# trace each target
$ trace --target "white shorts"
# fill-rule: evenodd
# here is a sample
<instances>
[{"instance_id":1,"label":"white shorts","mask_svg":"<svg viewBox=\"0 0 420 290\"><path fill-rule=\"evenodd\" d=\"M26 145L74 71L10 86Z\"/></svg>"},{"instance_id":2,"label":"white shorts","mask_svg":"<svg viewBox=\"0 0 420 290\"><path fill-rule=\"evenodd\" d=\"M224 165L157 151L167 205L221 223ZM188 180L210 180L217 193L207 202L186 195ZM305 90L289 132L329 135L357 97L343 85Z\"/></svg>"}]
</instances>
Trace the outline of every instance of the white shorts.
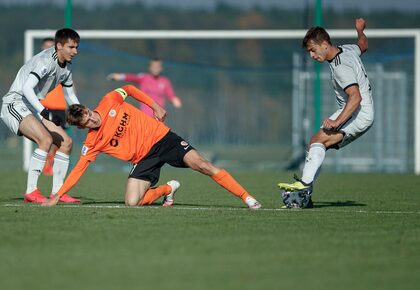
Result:
<instances>
[{"instance_id":1,"label":"white shorts","mask_svg":"<svg viewBox=\"0 0 420 290\"><path fill-rule=\"evenodd\" d=\"M41 118L34 108L30 105L28 101L20 96L16 95L16 97L9 96L3 99L3 102L1 110L0 116L3 121L10 130L17 135L22 135L19 131L19 126L21 121L28 115L33 114L37 119L41 121Z\"/></svg>"},{"instance_id":2,"label":"white shorts","mask_svg":"<svg viewBox=\"0 0 420 290\"><path fill-rule=\"evenodd\" d=\"M344 137L342 141L331 148L339 149L349 144L361 136L370 129L373 124L374 118L374 110L373 105L366 106L362 105L347 121L338 128L338 131L343 133ZM344 109L339 109L333 114L329 117L331 120L335 120L342 111Z\"/></svg>"}]
</instances>

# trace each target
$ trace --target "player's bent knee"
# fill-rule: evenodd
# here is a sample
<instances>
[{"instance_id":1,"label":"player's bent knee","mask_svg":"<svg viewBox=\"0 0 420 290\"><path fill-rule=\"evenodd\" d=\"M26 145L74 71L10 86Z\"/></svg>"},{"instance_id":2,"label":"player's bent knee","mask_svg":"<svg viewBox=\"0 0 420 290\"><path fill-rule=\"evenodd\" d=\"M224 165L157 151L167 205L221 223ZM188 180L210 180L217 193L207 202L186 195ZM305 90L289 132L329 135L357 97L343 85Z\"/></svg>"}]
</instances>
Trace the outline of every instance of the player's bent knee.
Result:
<instances>
[{"instance_id":1,"label":"player's bent knee","mask_svg":"<svg viewBox=\"0 0 420 290\"><path fill-rule=\"evenodd\" d=\"M322 143L322 145L325 141L325 137L323 138L320 133L315 134L317 135L312 136L310 140L310 144L318 143Z\"/></svg>"},{"instance_id":2,"label":"player's bent knee","mask_svg":"<svg viewBox=\"0 0 420 290\"><path fill-rule=\"evenodd\" d=\"M130 197L125 199L125 204L128 206L135 206L139 205L140 199L137 197Z\"/></svg>"},{"instance_id":3,"label":"player's bent knee","mask_svg":"<svg viewBox=\"0 0 420 290\"><path fill-rule=\"evenodd\" d=\"M53 143L53 139L50 134L46 134L40 138L35 140L35 141L42 150L48 151L52 145Z\"/></svg>"},{"instance_id":4,"label":"player's bent knee","mask_svg":"<svg viewBox=\"0 0 420 290\"><path fill-rule=\"evenodd\" d=\"M70 152L72 148L73 144L73 142L71 138L65 138L61 143L60 145L60 149L67 152Z\"/></svg>"},{"instance_id":5,"label":"player's bent knee","mask_svg":"<svg viewBox=\"0 0 420 290\"><path fill-rule=\"evenodd\" d=\"M311 137L309 144L310 143L311 144L316 143L320 143L316 141L318 140L317 139L316 136L315 136Z\"/></svg>"}]
</instances>

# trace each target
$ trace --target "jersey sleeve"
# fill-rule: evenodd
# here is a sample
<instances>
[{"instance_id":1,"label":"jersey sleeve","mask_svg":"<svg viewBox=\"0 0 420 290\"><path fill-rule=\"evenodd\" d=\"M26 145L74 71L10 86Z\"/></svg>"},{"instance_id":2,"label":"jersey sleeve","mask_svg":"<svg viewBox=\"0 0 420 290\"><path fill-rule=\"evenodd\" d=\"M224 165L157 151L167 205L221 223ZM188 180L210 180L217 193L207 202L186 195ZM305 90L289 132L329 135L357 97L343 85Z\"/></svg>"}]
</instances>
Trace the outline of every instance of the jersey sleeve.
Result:
<instances>
[{"instance_id":1,"label":"jersey sleeve","mask_svg":"<svg viewBox=\"0 0 420 290\"><path fill-rule=\"evenodd\" d=\"M98 107L100 107L103 103L111 101L112 102L120 103L124 102L127 97L130 96L143 103L149 106L150 107L152 107L155 102L154 100L143 92L132 85L126 85L122 87L108 93L103 99Z\"/></svg>"},{"instance_id":2,"label":"jersey sleeve","mask_svg":"<svg viewBox=\"0 0 420 290\"><path fill-rule=\"evenodd\" d=\"M361 56L362 52L360 48L357 44L346 44L348 45L343 45L343 48L345 48L359 56Z\"/></svg>"},{"instance_id":3,"label":"jersey sleeve","mask_svg":"<svg viewBox=\"0 0 420 290\"><path fill-rule=\"evenodd\" d=\"M140 73L141 74L124 74L124 80L129 82L133 82L137 83L141 85L142 82L144 78L144 74Z\"/></svg>"},{"instance_id":4,"label":"jersey sleeve","mask_svg":"<svg viewBox=\"0 0 420 290\"><path fill-rule=\"evenodd\" d=\"M80 104L80 102L75 94L73 87L68 87L62 86L62 90L64 91L64 94L66 101L69 105L76 104Z\"/></svg>"},{"instance_id":5,"label":"jersey sleeve","mask_svg":"<svg viewBox=\"0 0 420 290\"><path fill-rule=\"evenodd\" d=\"M66 78L61 83L63 87L72 87L73 85L72 72L70 71Z\"/></svg>"},{"instance_id":6,"label":"jersey sleeve","mask_svg":"<svg viewBox=\"0 0 420 290\"><path fill-rule=\"evenodd\" d=\"M96 161L96 158L100 151L95 145L95 144L86 140L86 141L82 147L81 154L80 158L86 160L90 162L92 162Z\"/></svg>"},{"instance_id":7,"label":"jersey sleeve","mask_svg":"<svg viewBox=\"0 0 420 290\"><path fill-rule=\"evenodd\" d=\"M31 104L39 113L44 109L44 107L40 102L37 96L34 91L34 87L39 83L39 79L33 74L30 74L25 82L23 86L22 91L25 97Z\"/></svg>"},{"instance_id":8,"label":"jersey sleeve","mask_svg":"<svg viewBox=\"0 0 420 290\"><path fill-rule=\"evenodd\" d=\"M30 74L34 75L39 81L48 75L53 69L52 65L48 62L43 59L40 59L32 69L30 72Z\"/></svg>"},{"instance_id":9,"label":"jersey sleeve","mask_svg":"<svg viewBox=\"0 0 420 290\"><path fill-rule=\"evenodd\" d=\"M349 87L355 85L359 86L358 85L356 74L352 67L348 64L342 63L335 68L334 73L334 77L336 81L339 85L344 91Z\"/></svg>"},{"instance_id":10,"label":"jersey sleeve","mask_svg":"<svg viewBox=\"0 0 420 290\"><path fill-rule=\"evenodd\" d=\"M124 100L128 96L130 96L143 103L150 107L152 107L155 102L153 99L143 92L132 85L126 85L121 88L116 90L120 93Z\"/></svg>"},{"instance_id":11,"label":"jersey sleeve","mask_svg":"<svg viewBox=\"0 0 420 290\"><path fill-rule=\"evenodd\" d=\"M56 193L60 196L64 195L66 193L77 183L88 167L90 163L88 160L84 159L81 158L68 176L58 192Z\"/></svg>"},{"instance_id":12,"label":"jersey sleeve","mask_svg":"<svg viewBox=\"0 0 420 290\"><path fill-rule=\"evenodd\" d=\"M166 87L165 92L168 100L172 100L177 97L176 96L176 95L174 91L171 83L169 79L166 79Z\"/></svg>"}]
</instances>

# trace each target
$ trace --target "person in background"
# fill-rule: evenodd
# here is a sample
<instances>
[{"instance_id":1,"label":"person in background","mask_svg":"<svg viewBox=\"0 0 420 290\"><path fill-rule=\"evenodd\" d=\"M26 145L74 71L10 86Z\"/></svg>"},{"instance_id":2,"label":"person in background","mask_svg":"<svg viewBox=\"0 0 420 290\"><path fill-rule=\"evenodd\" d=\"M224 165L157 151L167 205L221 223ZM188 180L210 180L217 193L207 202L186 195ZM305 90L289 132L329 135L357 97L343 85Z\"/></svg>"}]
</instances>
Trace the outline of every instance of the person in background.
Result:
<instances>
[{"instance_id":1,"label":"person in background","mask_svg":"<svg viewBox=\"0 0 420 290\"><path fill-rule=\"evenodd\" d=\"M158 104L165 109L166 100L172 103L175 108L182 108L182 102L180 98L176 96L169 79L161 74L163 70L163 64L161 59L157 58L152 58L149 63L149 73L140 73L136 74L124 73L112 73L107 76L107 80L123 81L136 83L140 89L148 95ZM140 104L140 108L147 116L153 117L153 110L144 104Z\"/></svg>"}]
</instances>

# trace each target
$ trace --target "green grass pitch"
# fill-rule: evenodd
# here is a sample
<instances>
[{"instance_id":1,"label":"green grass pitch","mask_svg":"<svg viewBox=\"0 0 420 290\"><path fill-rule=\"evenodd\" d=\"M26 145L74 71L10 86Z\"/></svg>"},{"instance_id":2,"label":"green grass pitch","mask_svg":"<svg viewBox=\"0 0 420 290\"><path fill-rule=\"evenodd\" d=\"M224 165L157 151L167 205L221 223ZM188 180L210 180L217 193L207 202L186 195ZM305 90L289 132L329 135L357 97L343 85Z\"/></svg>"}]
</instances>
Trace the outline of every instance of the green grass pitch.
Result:
<instances>
[{"instance_id":1,"label":"green grass pitch","mask_svg":"<svg viewBox=\"0 0 420 290\"><path fill-rule=\"evenodd\" d=\"M161 182L174 178L179 180L182 186L176 197L176 204L171 208L164 208L158 205L141 208L123 208L123 195L127 173L87 173L70 194L83 199L83 205L48 208L23 203L22 196L26 182L25 173L1 171L0 199L0 289L58 289L62 290L73 289L183 289L370 289L420 289L420 178L413 175L335 174L329 173L322 174L316 186L314 196L315 208L306 210L281 210L280 195L275 186L277 182L290 180L291 172L231 172L263 204L264 210L248 211L240 201L218 186L209 178L187 170L172 170L164 169ZM50 188L50 178L42 177L40 189L46 194Z\"/></svg>"}]
</instances>

